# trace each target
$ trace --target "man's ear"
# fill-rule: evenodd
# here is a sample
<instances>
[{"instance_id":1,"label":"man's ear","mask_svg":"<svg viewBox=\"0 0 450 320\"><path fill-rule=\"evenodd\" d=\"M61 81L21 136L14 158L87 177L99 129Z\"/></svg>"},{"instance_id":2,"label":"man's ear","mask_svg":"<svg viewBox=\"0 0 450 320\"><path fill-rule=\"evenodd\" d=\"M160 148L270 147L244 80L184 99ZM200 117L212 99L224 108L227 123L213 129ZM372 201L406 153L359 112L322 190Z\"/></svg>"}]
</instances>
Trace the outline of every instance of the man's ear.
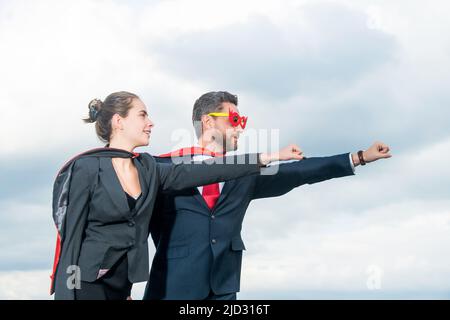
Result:
<instances>
[{"instance_id":1,"label":"man's ear","mask_svg":"<svg viewBox=\"0 0 450 320\"><path fill-rule=\"evenodd\" d=\"M205 132L214 127L214 125L212 117L208 115L202 115L201 119L202 125L202 132Z\"/></svg>"}]
</instances>

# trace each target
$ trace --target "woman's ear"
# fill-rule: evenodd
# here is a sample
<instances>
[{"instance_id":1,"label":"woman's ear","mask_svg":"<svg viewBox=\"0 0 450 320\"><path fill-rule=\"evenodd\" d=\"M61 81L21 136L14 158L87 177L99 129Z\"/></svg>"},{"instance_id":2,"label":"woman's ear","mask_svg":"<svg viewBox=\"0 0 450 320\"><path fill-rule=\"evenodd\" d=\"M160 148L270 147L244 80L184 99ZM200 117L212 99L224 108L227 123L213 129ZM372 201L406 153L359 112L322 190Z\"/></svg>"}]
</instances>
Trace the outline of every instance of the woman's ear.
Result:
<instances>
[{"instance_id":1,"label":"woman's ear","mask_svg":"<svg viewBox=\"0 0 450 320\"><path fill-rule=\"evenodd\" d=\"M113 131L116 130L123 130L123 128L122 117L118 114L116 112L111 119L111 127Z\"/></svg>"}]
</instances>

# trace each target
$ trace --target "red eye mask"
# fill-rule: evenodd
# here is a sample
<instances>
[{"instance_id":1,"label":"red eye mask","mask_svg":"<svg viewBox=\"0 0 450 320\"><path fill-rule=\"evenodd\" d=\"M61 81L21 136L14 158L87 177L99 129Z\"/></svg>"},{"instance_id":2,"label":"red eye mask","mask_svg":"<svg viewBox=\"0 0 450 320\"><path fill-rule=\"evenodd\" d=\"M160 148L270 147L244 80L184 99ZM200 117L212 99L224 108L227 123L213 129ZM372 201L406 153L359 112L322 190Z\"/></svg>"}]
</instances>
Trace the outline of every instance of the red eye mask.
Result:
<instances>
[{"instance_id":1,"label":"red eye mask","mask_svg":"<svg viewBox=\"0 0 450 320\"><path fill-rule=\"evenodd\" d=\"M228 117L230 122L233 127L236 127L240 125L242 129L245 129L248 117L244 116L240 116L239 113L232 111L228 113L211 113L207 114L210 116L223 117Z\"/></svg>"}]
</instances>

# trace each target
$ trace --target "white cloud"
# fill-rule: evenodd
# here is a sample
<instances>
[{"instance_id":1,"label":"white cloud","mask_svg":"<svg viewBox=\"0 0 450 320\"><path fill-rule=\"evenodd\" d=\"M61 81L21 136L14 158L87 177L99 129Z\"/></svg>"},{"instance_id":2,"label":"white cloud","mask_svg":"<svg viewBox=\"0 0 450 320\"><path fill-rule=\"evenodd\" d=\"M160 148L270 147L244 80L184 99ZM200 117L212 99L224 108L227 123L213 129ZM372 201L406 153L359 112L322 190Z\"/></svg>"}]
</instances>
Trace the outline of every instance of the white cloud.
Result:
<instances>
[{"instance_id":1,"label":"white cloud","mask_svg":"<svg viewBox=\"0 0 450 320\"><path fill-rule=\"evenodd\" d=\"M0 128L2 156L19 154L23 149L33 153L57 151L72 154L86 148L98 145L92 126L84 125L80 119L86 116L88 102L95 97L103 99L113 91L126 90L140 94L144 100L156 122L156 129L166 134L170 132L168 128L175 128L181 124L173 116L173 110L190 104L199 91L186 81L181 81L159 72L150 55L141 45L140 30L136 30L135 13L127 6L111 2L83 0L75 3L57 1L21 2L7 3L0 14L0 41L2 45L0 64L3 76L0 80L0 85L3 89L0 94L3 119L8 119ZM177 95L166 94L175 91Z\"/></svg>"},{"instance_id":2,"label":"white cloud","mask_svg":"<svg viewBox=\"0 0 450 320\"><path fill-rule=\"evenodd\" d=\"M334 92L344 87L351 86L358 78L392 59L395 47L395 38L380 31L367 28L366 23L367 17L364 12L350 10L344 6L317 4L290 9L291 19L274 22L270 15L251 14L246 21L211 29L165 38L161 41L153 42L151 46L163 68L175 74L181 74L196 81L246 92L255 92L266 98L285 100L293 95L306 95L326 91Z\"/></svg>"},{"instance_id":3,"label":"white cloud","mask_svg":"<svg viewBox=\"0 0 450 320\"><path fill-rule=\"evenodd\" d=\"M36 270L34 271L24 271L0 272L0 299L5 300L46 300L52 298L49 294L50 286L50 274L48 270Z\"/></svg>"},{"instance_id":4,"label":"white cloud","mask_svg":"<svg viewBox=\"0 0 450 320\"><path fill-rule=\"evenodd\" d=\"M383 206L360 212L358 217L350 216L344 212L333 212L334 218L330 213L318 211L315 207L315 215L326 215L328 219L322 219L320 224L303 220L303 215L300 211L293 227L286 229L278 227L277 232L283 233L283 237L272 239L271 234L253 241L247 241L247 248L252 252L255 246L259 249L245 257L242 277L243 281L242 291L259 291L266 292L269 299L271 290L276 291L299 292L312 290L321 291L352 292L367 291L368 271L369 266L376 266L382 270L381 288L384 292L409 291L423 291L427 292L449 290L449 285L444 281L450 274L450 260L444 253L447 249L450 238L450 217L449 202L418 201ZM247 221L247 229L256 229L260 227L258 221L261 217L260 213L254 212L251 221Z\"/></svg>"},{"instance_id":5,"label":"white cloud","mask_svg":"<svg viewBox=\"0 0 450 320\"><path fill-rule=\"evenodd\" d=\"M398 2L338 1L291 1L281 3L277 1L231 1L221 5L207 1L175 1L151 2L146 5L113 1L94 1L85 0L74 3L55 1L42 1L30 3L25 1L3 2L0 17L0 41L2 45L0 68L2 72L0 99L4 118L11 119L0 127L2 139L2 155L12 155L24 150L31 152L49 152L56 149L68 155L99 144L91 126L83 125L79 119L85 116L87 102L94 97L104 98L110 92L124 89L140 93L149 107L157 125L152 138L152 151L165 152L171 128L189 127L190 109L194 100L204 91L215 89L239 90L238 95L252 97L245 109L249 113L258 114L261 105L264 110L283 107L282 111L307 116L310 110L316 110L308 120L316 126L322 115L331 114L330 107L358 116L353 108L345 109L344 105L360 105L361 118L387 116L387 132L397 136L402 131L397 120L407 112L411 125L418 126L417 119L423 119L430 128L437 121L437 127L442 127L442 117L436 117L437 111L429 113L427 108L439 109L448 102L446 84L450 79L448 56L448 42L440 31L449 29L446 16L441 14L445 2L437 2L424 8L421 2L411 1L405 6ZM342 34L336 38L330 30L350 32L364 25L364 20L373 21L374 29L389 34L402 45L401 54L395 64L380 70L373 70L370 81L357 82L350 85L345 81L332 90L333 85L314 86L291 101L280 96L276 103L264 101L263 97L249 94L245 88L261 81L247 73L248 83L241 88L235 84L242 82L244 69L237 71L235 81L222 82L223 74L206 83L193 82L193 77L180 74L166 74L155 59L156 53L151 47L163 39L188 38L199 32L215 34L217 30L233 30L249 23L256 16L263 17L283 36L286 43L297 43L299 34L312 51L315 43L320 54L328 52L331 60L341 62L329 48L338 41L346 48L352 61L361 63L367 56L359 51L367 46L341 41ZM313 7L340 8L341 12L352 12L363 24L351 22L330 10L329 21L323 22L323 13L308 9ZM251 121L267 126L268 120L257 115ZM299 124L287 122L282 127L293 131ZM255 36L256 47L268 38ZM307 72L305 79L317 77L317 72ZM238 48L241 56L249 56L246 48ZM379 101L380 112L371 111L376 107L373 101ZM373 131L375 124L371 122L367 129ZM278 59L285 60L288 49ZM428 128L439 133L443 130ZM330 123L322 122L326 129ZM434 23L426 23L432 17Z\"/></svg>"}]
</instances>

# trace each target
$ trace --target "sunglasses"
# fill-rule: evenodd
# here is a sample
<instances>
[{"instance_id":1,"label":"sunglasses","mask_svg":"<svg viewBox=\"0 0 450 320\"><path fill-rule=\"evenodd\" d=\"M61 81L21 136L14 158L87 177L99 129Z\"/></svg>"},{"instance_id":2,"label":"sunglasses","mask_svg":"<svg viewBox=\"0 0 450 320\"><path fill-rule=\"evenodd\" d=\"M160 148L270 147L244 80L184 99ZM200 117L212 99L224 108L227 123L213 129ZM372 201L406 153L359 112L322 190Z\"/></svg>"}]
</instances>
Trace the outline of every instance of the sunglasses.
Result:
<instances>
[{"instance_id":1,"label":"sunglasses","mask_svg":"<svg viewBox=\"0 0 450 320\"><path fill-rule=\"evenodd\" d=\"M236 127L240 125L242 129L245 129L248 117L244 116L241 116L236 112L231 111L230 113L211 113L207 114L210 116L221 117L228 117L230 122L233 127Z\"/></svg>"}]
</instances>

